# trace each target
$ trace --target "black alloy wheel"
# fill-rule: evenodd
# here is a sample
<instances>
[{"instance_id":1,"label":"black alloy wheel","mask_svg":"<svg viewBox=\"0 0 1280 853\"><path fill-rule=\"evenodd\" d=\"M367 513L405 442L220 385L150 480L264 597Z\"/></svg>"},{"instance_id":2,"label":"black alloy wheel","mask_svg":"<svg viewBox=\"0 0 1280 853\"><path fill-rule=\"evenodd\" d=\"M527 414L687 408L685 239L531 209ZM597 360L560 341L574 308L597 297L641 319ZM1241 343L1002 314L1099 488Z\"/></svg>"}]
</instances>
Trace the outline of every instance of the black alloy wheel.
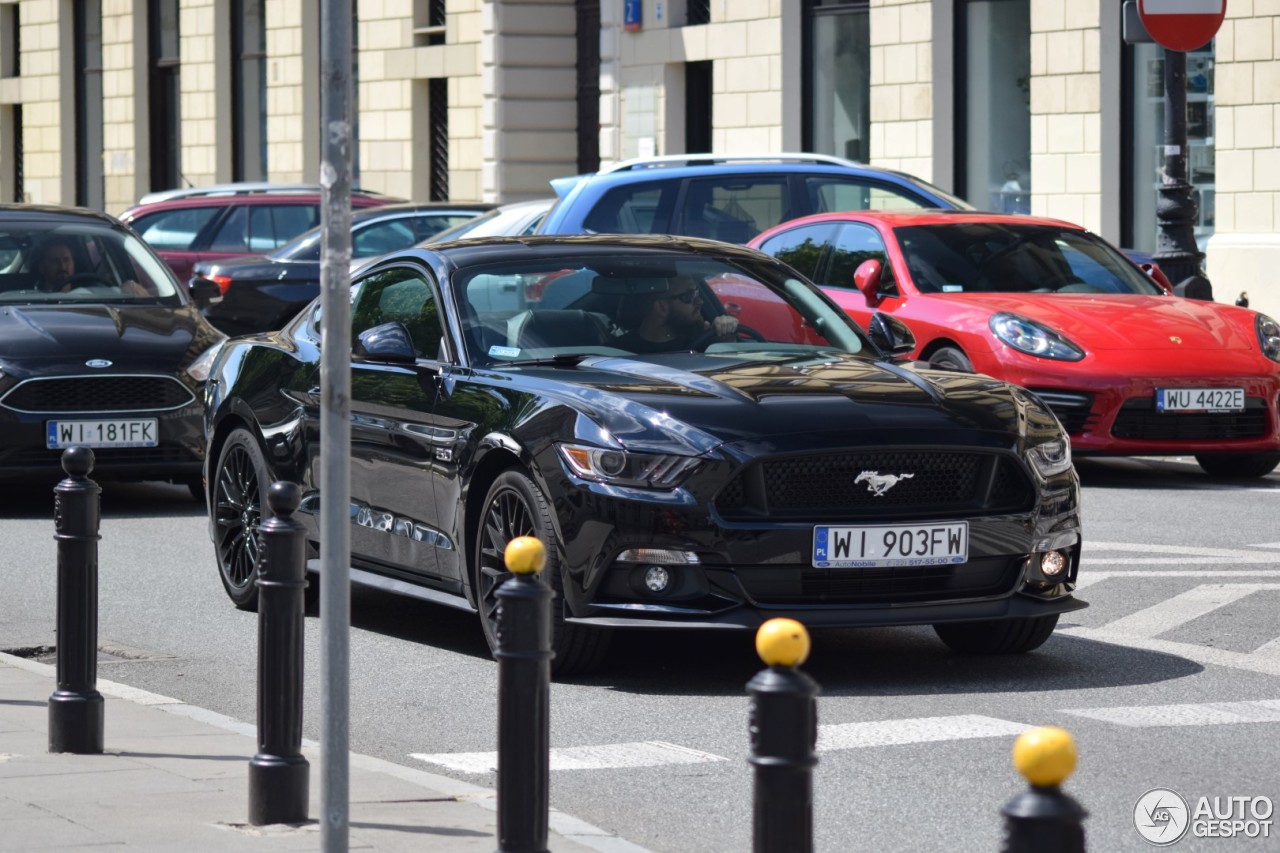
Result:
<instances>
[{"instance_id":1,"label":"black alloy wheel","mask_svg":"<svg viewBox=\"0 0 1280 853\"><path fill-rule=\"evenodd\" d=\"M253 435L244 429L236 429L229 436L221 451L214 477L213 507L216 535L215 540L221 580L228 595L238 609L256 610L258 601L258 591L255 583L259 550L257 529L262 517L266 490L269 482L264 457Z\"/></svg>"},{"instance_id":2,"label":"black alloy wheel","mask_svg":"<svg viewBox=\"0 0 1280 853\"><path fill-rule=\"evenodd\" d=\"M563 600L557 540L548 503L532 480L522 471L510 469L496 477L486 497L477 535L475 563L476 598L485 637L492 652L497 651L499 601L496 595L498 589L511 575L505 564L505 550L508 543L519 536L535 536L546 546L547 560L542 575L548 580L555 595L552 605L552 672L557 675L583 674L597 667L604 658L611 635L608 631L565 623L563 616Z\"/></svg>"}]
</instances>

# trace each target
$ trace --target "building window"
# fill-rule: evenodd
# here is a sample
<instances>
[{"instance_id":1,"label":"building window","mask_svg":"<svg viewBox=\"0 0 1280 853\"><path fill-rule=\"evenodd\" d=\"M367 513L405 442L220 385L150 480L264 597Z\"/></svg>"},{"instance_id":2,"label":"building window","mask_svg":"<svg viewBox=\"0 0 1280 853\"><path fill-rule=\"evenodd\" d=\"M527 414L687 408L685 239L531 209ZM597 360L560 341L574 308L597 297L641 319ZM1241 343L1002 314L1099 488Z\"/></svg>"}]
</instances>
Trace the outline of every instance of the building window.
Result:
<instances>
[{"instance_id":1,"label":"building window","mask_svg":"<svg viewBox=\"0 0 1280 853\"><path fill-rule=\"evenodd\" d=\"M1129 124L1124 129L1121 241L1123 245L1147 252L1156 251L1159 231L1156 209L1163 165L1165 102L1164 75L1164 49L1152 42L1124 46L1122 115ZM1197 212L1193 228L1199 250L1203 252L1214 230L1215 178L1214 125L1214 49L1212 43L1199 50L1187 53L1187 179L1192 186Z\"/></svg>"},{"instance_id":2,"label":"building window","mask_svg":"<svg viewBox=\"0 0 1280 853\"><path fill-rule=\"evenodd\" d=\"M181 166L179 59L179 0L150 0L148 11L149 94L150 187L153 191L179 187L183 182Z\"/></svg>"},{"instance_id":3,"label":"building window","mask_svg":"<svg viewBox=\"0 0 1280 853\"><path fill-rule=\"evenodd\" d=\"M264 181L267 174L265 17L262 0L232 0L231 31L232 121L232 178L236 181Z\"/></svg>"},{"instance_id":4,"label":"building window","mask_svg":"<svg viewBox=\"0 0 1280 853\"><path fill-rule=\"evenodd\" d=\"M21 43L20 38L21 26L19 2L0 6L0 77L18 77L21 72Z\"/></svg>"},{"instance_id":5,"label":"building window","mask_svg":"<svg viewBox=\"0 0 1280 853\"><path fill-rule=\"evenodd\" d=\"M103 112L102 17L101 0L83 0L74 6L74 91L76 122L75 154L76 158L76 205L102 210L105 206L105 191L103 165Z\"/></svg>"},{"instance_id":6,"label":"building window","mask_svg":"<svg viewBox=\"0 0 1280 853\"><path fill-rule=\"evenodd\" d=\"M580 173L596 172L600 163L599 143L600 113L600 0L578 0L576 5L577 83L577 166Z\"/></svg>"},{"instance_id":7,"label":"building window","mask_svg":"<svg viewBox=\"0 0 1280 853\"><path fill-rule=\"evenodd\" d=\"M698 25L710 23L710 0L687 0L686 11L686 25Z\"/></svg>"},{"instance_id":8,"label":"building window","mask_svg":"<svg viewBox=\"0 0 1280 853\"><path fill-rule=\"evenodd\" d=\"M713 65L712 61L688 62L685 67L685 153L700 153L712 151L713 105L713 92L712 87Z\"/></svg>"},{"instance_id":9,"label":"building window","mask_svg":"<svg viewBox=\"0 0 1280 853\"><path fill-rule=\"evenodd\" d=\"M0 187L5 201L26 202L23 181L23 128L22 103L0 106L0 162L4 171L0 179ZM21 74L20 4L12 3L0 7L0 77L17 77Z\"/></svg>"},{"instance_id":10,"label":"building window","mask_svg":"<svg viewBox=\"0 0 1280 853\"><path fill-rule=\"evenodd\" d=\"M430 118L429 125L430 147L429 161L430 167L429 201L443 201L449 199L449 135L448 112L448 78L434 78L428 81L428 91Z\"/></svg>"},{"instance_id":11,"label":"building window","mask_svg":"<svg viewBox=\"0 0 1280 853\"><path fill-rule=\"evenodd\" d=\"M1029 213L1031 186L1030 159L1030 7L1024 0L966 0L958 30L956 82L959 103L957 111L957 139L960 143L958 193L980 209L1006 212Z\"/></svg>"},{"instance_id":12,"label":"building window","mask_svg":"<svg viewBox=\"0 0 1280 853\"><path fill-rule=\"evenodd\" d=\"M807 0L804 35L806 66L804 85L804 122L803 147L809 151L839 156L864 162L870 157L870 40L868 2L853 2L833 0Z\"/></svg>"},{"instance_id":13,"label":"building window","mask_svg":"<svg viewBox=\"0 0 1280 853\"><path fill-rule=\"evenodd\" d=\"M446 0L415 0L413 15L413 34L415 46L432 46L446 44Z\"/></svg>"}]
</instances>

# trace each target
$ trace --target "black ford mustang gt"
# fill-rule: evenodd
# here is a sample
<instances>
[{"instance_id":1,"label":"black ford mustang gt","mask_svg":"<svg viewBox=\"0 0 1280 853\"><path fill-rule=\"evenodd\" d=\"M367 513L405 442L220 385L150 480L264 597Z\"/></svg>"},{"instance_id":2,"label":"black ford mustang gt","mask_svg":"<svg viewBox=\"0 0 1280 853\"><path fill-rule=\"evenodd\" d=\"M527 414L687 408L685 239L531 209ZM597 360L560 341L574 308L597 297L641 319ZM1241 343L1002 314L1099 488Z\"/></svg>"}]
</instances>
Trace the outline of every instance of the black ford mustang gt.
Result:
<instances>
[{"instance_id":1,"label":"black ford mustang gt","mask_svg":"<svg viewBox=\"0 0 1280 853\"><path fill-rule=\"evenodd\" d=\"M1061 424L1032 393L987 377L937 370L892 356L910 349L909 331L892 320L875 321L870 339L825 295L782 263L740 246L687 238L584 236L465 240L393 253L360 273L352 286L351 468L352 580L478 612L492 646L504 546L515 535L537 535L548 547L547 577L555 592L555 667L562 675L598 664L612 628L754 628L772 616L791 616L813 627L931 624L947 645L964 652L1005 653L1033 650L1049 637L1060 614L1087 606L1072 595L1080 554L1079 486ZM301 517L317 549L321 316L318 302L277 333L231 340L219 351L207 387L205 426L209 444L210 527L225 588L238 607L256 606L254 527L270 481L287 478L303 486ZM739 321L734 334L717 337L714 326L670 351L640 354L627 345L636 316L662 299L699 309L707 322L726 313Z\"/></svg>"},{"instance_id":2,"label":"black ford mustang gt","mask_svg":"<svg viewBox=\"0 0 1280 853\"><path fill-rule=\"evenodd\" d=\"M205 450L200 401L204 378L223 335L202 318L162 261L142 240L112 217L86 210L34 205L0 205L0 478L53 484L62 479L61 452L72 444L93 448L95 480L167 480L188 485L196 496L204 495L200 482Z\"/></svg>"}]
</instances>

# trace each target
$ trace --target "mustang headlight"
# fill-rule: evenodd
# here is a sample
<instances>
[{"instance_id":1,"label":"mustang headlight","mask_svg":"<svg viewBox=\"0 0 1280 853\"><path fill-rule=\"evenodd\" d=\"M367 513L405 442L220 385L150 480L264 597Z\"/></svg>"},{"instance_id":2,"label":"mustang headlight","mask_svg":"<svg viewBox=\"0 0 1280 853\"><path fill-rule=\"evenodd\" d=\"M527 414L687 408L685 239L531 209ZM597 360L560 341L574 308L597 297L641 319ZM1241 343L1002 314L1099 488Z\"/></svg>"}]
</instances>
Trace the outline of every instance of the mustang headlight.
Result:
<instances>
[{"instance_id":1,"label":"mustang headlight","mask_svg":"<svg viewBox=\"0 0 1280 853\"><path fill-rule=\"evenodd\" d=\"M1032 465L1042 478L1048 478L1062 473L1070 469L1072 465L1072 459L1069 440L1064 437L1034 446L1028 450L1027 456Z\"/></svg>"},{"instance_id":2,"label":"mustang headlight","mask_svg":"<svg viewBox=\"0 0 1280 853\"><path fill-rule=\"evenodd\" d=\"M214 362L224 342L219 341L200 355L186 368L186 372L194 379L199 382L205 382L208 378Z\"/></svg>"},{"instance_id":3,"label":"mustang headlight","mask_svg":"<svg viewBox=\"0 0 1280 853\"><path fill-rule=\"evenodd\" d=\"M1280 362L1280 323L1266 315L1259 314L1256 319L1256 331L1263 354L1271 360Z\"/></svg>"},{"instance_id":4,"label":"mustang headlight","mask_svg":"<svg viewBox=\"0 0 1280 853\"><path fill-rule=\"evenodd\" d=\"M1078 361L1084 358L1084 352L1078 346L1041 324L1029 319L1011 313L999 312L990 317L989 327L998 339L1017 350L1030 355L1064 361Z\"/></svg>"},{"instance_id":5,"label":"mustang headlight","mask_svg":"<svg viewBox=\"0 0 1280 853\"><path fill-rule=\"evenodd\" d=\"M672 454L649 454L571 444L558 444L558 450L570 473L580 478L614 485L660 489L674 489L700 464L699 458Z\"/></svg>"}]
</instances>

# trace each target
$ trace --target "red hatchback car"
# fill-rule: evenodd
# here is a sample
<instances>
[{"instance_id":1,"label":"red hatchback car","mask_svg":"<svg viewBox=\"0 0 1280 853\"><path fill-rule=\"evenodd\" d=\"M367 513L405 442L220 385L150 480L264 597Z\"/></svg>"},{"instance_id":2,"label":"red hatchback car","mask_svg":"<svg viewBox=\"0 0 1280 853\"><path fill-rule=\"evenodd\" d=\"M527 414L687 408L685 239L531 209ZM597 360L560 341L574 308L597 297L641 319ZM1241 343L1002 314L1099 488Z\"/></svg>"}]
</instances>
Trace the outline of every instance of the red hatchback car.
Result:
<instances>
[{"instance_id":1,"label":"red hatchback car","mask_svg":"<svg viewBox=\"0 0 1280 853\"><path fill-rule=\"evenodd\" d=\"M1192 455L1208 474L1226 477L1263 477L1280 464L1280 323L1250 309L1174 296L1161 274L1141 269L1111 245L1079 226L1046 218L970 212L852 212L816 215L783 223L757 236L750 244L788 264L818 284L864 327L878 311L904 321L916 339L910 355L936 365L983 373L1030 388L1052 408L1070 434L1074 454Z\"/></svg>"},{"instance_id":2,"label":"red hatchback car","mask_svg":"<svg viewBox=\"0 0 1280 853\"><path fill-rule=\"evenodd\" d=\"M321 190L318 186L274 184L229 184L153 194L120 215L120 220L131 226L172 269L180 282L188 282L195 262L267 253L320 223ZM356 209L403 201L397 198L358 190L352 192L351 205Z\"/></svg>"}]
</instances>

